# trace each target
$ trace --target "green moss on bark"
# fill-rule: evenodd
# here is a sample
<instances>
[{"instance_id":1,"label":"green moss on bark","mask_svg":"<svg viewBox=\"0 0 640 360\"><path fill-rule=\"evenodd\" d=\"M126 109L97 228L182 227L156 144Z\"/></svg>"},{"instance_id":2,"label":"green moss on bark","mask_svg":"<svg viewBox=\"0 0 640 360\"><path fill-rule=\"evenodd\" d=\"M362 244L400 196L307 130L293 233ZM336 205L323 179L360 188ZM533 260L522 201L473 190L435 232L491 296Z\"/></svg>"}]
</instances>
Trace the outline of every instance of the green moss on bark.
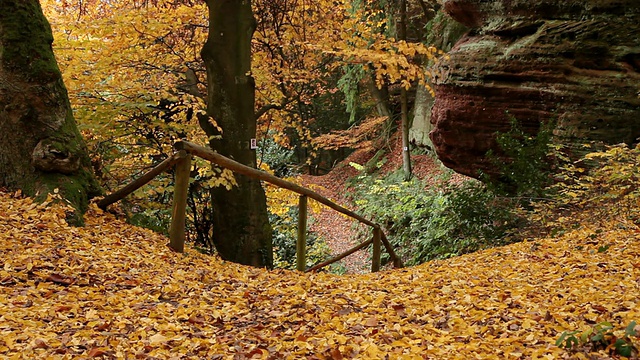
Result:
<instances>
[{"instance_id":1,"label":"green moss on bark","mask_svg":"<svg viewBox=\"0 0 640 360\"><path fill-rule=\"evenodd\" d=\"M0 4L0 23L3 24L0 34L2 61L4 67L25 74L29 77L34 77L45 80L60 78L60 71L55 60L51 47L53 41L53 37L50 25L42 13L39 1L35 0L3 0Z\"/></svg>"},{"instance_id":2,"label":"green moss on bark","mask_svg":"<svg viewBox=\"0 0 640 360\"><path fill-rule=\"evenodd\" d=\"M14 138L9 137L10 143L4 150L10 156L4 156L0 168L6 175L0 185L22 190L26 194L42 201L47 198L47 194L57 192L76 209L68 219L72 224L82 225L82 214L87 208L89 198L101 193L93 173L86 147L74 121L66 89L52 50L53 37L50 25L44 16L38 0L2 0L0 4L0 70L3 80L0 93L0 105L6 110L0 113L0 123L5 131L9 130L16 131ZM8 176L16 171L21 176Z\"/></svg>"}]
</instances>

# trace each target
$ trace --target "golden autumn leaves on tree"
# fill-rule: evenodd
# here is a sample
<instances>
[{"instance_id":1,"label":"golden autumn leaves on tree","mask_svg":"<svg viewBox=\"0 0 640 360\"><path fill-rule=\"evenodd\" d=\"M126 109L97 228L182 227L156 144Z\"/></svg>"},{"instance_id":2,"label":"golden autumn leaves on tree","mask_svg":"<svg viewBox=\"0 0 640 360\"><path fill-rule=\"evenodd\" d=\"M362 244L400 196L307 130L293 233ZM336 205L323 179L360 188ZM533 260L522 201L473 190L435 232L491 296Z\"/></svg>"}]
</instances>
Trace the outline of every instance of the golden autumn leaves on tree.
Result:
<instances>
[{"instance_id":1,"label":"golden autumn leaves on tree","mask_svg":"<svg viewBox=\"0 0 640 360\"><path fill-rule=\"evenodd\" d=\"M404 87L425 77L420 67L411 63L412 58L422 56L433 57L434 49L388 38L376 32L378 17L365 8L352 8L349 2L329 2L299 3L283 1L255 2L259 20L249 28L249 17L230 3L189 1L87 1L79 2L44 0L45 5L57 31L57 54L64 67L78 116L96 154L94 163L104 181L112 186L129 178L132 168L151 165L158 160L158 153L170 154L172 141L185 137L201 143L209 142L217 151L255 167L255 154L248 146L252 138L274 137L276 141L287 143L286 128L292 128L299 138L308 141L313 137L309 127L315 120L309 109L313 107L313 99L326 93L338 91L325 78L346 63L369 64L375 69L376 82L401 81ZM212 218L219 230L211 233L222 257L245 263L270 265L270 250L262 190L241 181L237 187L223 186L229 182L224 178L212 182L211 199L215 208ZM214 35L227 34L204 45L204 63L199 57L201 47L205 44L210 16L220 16L220 21L211 21L211 27L221 27ZM251 29L257 28L254 38L227 40L230 28L233 33L240 27L244 35ZM196 164L198 173L215 178L215 171L203 171L207 164ZM233 63L222 58L222 53L238 54ZM232 249L239 243L246 244L244 250ZM261 131L256 131L256 120L260 120ZM254 228L244 236L241 229ZM212 52L206 48L225 49ZM240 100L247 103L231 104ZM242 257L245 252L254 254Z\"/></svg>"}]
</instances>

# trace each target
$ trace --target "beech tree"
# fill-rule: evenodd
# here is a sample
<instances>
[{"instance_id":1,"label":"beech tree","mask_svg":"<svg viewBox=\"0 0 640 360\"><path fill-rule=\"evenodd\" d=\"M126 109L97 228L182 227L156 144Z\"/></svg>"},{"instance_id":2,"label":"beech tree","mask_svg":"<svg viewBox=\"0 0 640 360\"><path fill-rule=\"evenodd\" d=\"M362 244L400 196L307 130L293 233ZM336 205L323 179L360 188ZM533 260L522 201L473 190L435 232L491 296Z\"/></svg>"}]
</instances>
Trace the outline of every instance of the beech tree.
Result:
<instances>
[{"instance_id":1,"label":"beech tree","mask_svg":"<svg viewBox=\"0 0 640 360\"><path fill-rule=\"evenodd\" d=\"M20 189L25 194L43 199L51 192L58 192L82 213L86 209L89 198L99 193L99 188L93 174L86 147L76 126L65 87L52 50L53 37L50 26L42 11L39 0L2 0L0 4L0 186L12 189ZM81 216L77 216L74 221L81 222Z\"/></svg>"},{"instance_id":2,"label":"beech tree","mask_svg":"<svg viewBox=\"0 0 640 360\"><path fill-rule=\"evenodd\" d=\"M243 164L256 167L256 153L250 146L251 139L256 137L255 92L255 83L251 71L251 41L256 24L252 11L251 2L247 0L207 0L210 22L208 38L201 52L207 71L208 94L207 99L207 111L218 127L206 125L207 119L202 118L201 125L210 137L210 145L214 150ZM268 219L265 194L258 180L236 174L236 185L230 189L219 187L211 189L214 212L213 219L213 241L220 255L224 259L249 265L271 267L273 262L272 239L272 231Z\"/></svg>"}]
</instances>

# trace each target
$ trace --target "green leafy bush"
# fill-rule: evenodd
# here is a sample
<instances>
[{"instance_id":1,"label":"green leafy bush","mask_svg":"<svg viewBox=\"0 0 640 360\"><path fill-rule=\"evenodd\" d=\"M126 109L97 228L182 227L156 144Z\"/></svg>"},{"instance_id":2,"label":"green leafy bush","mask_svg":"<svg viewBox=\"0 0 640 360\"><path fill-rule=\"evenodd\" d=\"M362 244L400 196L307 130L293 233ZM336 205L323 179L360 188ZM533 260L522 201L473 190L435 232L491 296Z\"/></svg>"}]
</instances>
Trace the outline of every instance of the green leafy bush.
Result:
<instances>
[{"instance_id":1,"label":"green leafy bush","mask_svg":"<svg viewBox=\"0 0 640 360\"><path fill-rule=\"evenodd\" d=\"M551 175L554 157L549 155L552 130L552 124L543 125L536 136L524 132L513 119L511 131L497 134L497 140L500 150L500 158L491 152L486 155L502 169L498 178L482 176L483 182L469 179L462 184L427 186L428 182L415 179L404 183L400 171L377 180L361 174L350 183L355 191L354 201L363 212L385 227L391 240L408 264L418 264L432 259L451 257L485 248L503 245L518 240L509 235L512 230L523 226L526 220L524 208L529 208L532 200L545 196L553 179ZM428 183L447 184L446 179L437 179ZM363 172L363 166L352 164L357 169Z\"/></svg>"},{"instance_id":2,"label":"green leafy bush","mask_svg":"<svg viewBox=\"0 0 640 360\"><path fill-rule=\"evenodd\" d=\"M602 350L609 351L611 355L616 354L626 357L630 357L638 354L638 349L632 338L637 338L636 321L629 322L622 335L616 336L613 325L607 321L598 323L582 332L578 330L562 332L555 345L573 351L578 351L583 350L587 352Z\"/></svg>"},{"instance_id":3,"label":"green leafy bush","mask_svg":"<svg viewBox=\"0 0 640 360\"><path fill-rule=\"evenodd\" d=\"M485 175L480 178L490 187L493 192L502 196L517 197L524 201L528 201L532 198L545 196L553 181L552 168L557 165L558 157L551 143L553 128L553 122L542 125L536 135L526 134L515 118L511 119L511 128L508 132L496 134L496 139L499 149L498 154L492 151L487 152L487 156L492 163L500 169L500 176L496 178L491 178Z\"/></svg>"},{"instance_id":4,"label":"green leafy bush","mask_svg":"<svg viewBox=\"0 0 640 360\"><path fill-rule=\"evenodd\" d=\"M445 258L470 252L483 248L505 244L511 241L506 237L508 230L515 227L521 219L518 212L509 199L499 197L480 182L471 180L461 185L444 185L430 188L425 181L417 179L402 183L402 172L395 172L381 179L375 179L362 175L354 183L354 201L363 212L385 227L388 237L409 265L417 264L436 258Z\"/></svg>"}]
</instances>

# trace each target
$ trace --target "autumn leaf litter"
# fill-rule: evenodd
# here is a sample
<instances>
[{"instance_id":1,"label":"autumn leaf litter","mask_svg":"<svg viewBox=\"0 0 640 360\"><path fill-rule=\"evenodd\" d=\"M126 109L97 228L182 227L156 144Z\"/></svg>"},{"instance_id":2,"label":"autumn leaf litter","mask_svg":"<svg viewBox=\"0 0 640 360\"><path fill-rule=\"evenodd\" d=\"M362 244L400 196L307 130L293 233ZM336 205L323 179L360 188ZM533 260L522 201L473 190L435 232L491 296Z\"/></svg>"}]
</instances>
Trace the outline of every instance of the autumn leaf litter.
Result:
<instances>
[{"instance_id":1,"label":"autumn leaf litter","mask_svg":"<svg viewBox=\"0 0 640 360\"><path fill-rule=\"evenodd\" d=\"M131 226L93 207L85 217L86 227L69 227L64 220L65 208L58 206L47 207L7 193L0 193L0 357L22 359L46 358L231 359L309 359L520 358L559 358L575 356L553 345L562 331L581 329L603 320L622 326L639 319L640 267L639 229L611 227L597 232L609 245L608 250L599 252L588 223L557 238L516 244L411 268L364 275L301 274L293 271L255 269L219 260L187 248L186 255L174 253L166 245L168 239L147 230ZM607 357L603 351L596 358Z\"/></svg>"}]
</instances>

